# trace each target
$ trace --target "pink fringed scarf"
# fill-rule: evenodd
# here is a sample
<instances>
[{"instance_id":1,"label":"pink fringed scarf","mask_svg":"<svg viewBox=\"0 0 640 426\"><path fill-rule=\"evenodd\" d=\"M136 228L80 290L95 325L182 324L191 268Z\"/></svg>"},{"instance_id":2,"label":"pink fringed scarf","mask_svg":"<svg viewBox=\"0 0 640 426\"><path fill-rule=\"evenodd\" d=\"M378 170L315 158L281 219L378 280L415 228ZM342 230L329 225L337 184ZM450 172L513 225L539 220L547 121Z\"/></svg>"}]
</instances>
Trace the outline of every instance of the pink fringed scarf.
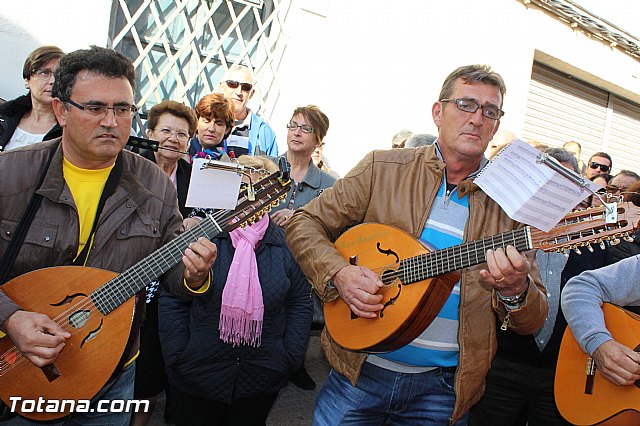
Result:
<instances>
[{"instance_id":1,"label":"pink fringed scarf","mask_svg":"<svg viewBox=\"0 0 640 426\"><path fill-rule=\"evenodd\" d=\"M258 270L255 252L256 245L264 236L269 224L269 214L264 214L262 218L251 226L246 226L245 229L238 228L230 232L232 243L236 250L232 261L223 292L219 329L221 340L234 346L247 345L256 347L260 346L264 309L261 287L258 275Z\"/></svg>"}]
</instances>

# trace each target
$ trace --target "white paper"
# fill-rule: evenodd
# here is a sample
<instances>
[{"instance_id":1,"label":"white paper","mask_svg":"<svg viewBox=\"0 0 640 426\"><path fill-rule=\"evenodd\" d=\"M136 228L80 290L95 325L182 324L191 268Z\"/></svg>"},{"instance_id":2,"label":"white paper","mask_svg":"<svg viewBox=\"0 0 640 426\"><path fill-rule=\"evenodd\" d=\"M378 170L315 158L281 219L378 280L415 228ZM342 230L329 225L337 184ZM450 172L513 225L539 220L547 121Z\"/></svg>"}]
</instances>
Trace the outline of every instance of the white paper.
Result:
<instances>
[{"instance_id":1,"label":"white paper","mask_svg":"<svg viewBox=\"0 0 640 426\"><path fill-rule=\"evenodd\" d=\"M581 187L552 169L547 165L537 161L541 152L522 141L516 140L495 156L474 181L485 193L500 205L507 214L513 219L540 229L546 232L550 230L581 201L591 194L587 189ZM586 185L595 192L601 187L585 179Z\"/></svg>"},{"instance_id":2,"label":"white paper","mask_svg":"<svg viewBox=\"0 0 640 426\"><path fill-rule=\"evenodd\" d=\"M231 171L208 168L202 166L208 162L220 164L230 164L223 162L201 158L194 159L189 187L186 200L186 206L191 207L222 209L227 209L232 210L236 208L242 176L235 171Z\"/></svg>"}]
</instances>

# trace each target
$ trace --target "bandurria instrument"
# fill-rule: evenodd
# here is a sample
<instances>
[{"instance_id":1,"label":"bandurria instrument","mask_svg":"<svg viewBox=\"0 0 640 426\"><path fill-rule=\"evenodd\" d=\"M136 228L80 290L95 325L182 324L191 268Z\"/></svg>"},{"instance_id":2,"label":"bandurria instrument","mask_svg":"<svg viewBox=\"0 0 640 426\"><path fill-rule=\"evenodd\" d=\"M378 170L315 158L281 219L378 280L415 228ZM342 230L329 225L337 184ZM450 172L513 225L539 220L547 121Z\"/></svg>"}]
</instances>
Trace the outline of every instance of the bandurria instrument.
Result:
<instances>
[{"instance_id":1,"label":"bandurria instrument","mask_svg":"<svg viewBox=\"0 0 640 426\"><path fill-rule=\"evenodd\" d=\"M8 337L0 339L0 398L11 407L10 397L18 396L26 400L89 400L97 394L114 372L123 353L132 326L134 300L132 296L180 262L186 247L200 237L212 238L221 232L232 230L265 214L285 198L291 184L287 170L275 173L253 184L249 196L244 190L240 195L235 211L222 211L209 215L198 224L120 274L96 268L71 266L63 266L39 269L12 279L2 286L3 292L25 310L46 314L72 335L54 363L41 369L35 366L20 353ZM47 420L59 418L69 414L69 406L61 405L65 410L50 410L56 412L19 412L25 417L36 420Z\"/></svg>"},{"instance_id":2,"label":"bandurria instrument","mask_svg":"<svg viewBox=\"0 0 640 426\"><path fill-rule=\"evenodd\" d=\"M573 249L579 252L579 247L587 246L591 250L590 243L629 237L629 233L636 228L640 209L630 203L620 203L617 207L617 222L606 224L604 207L597 207L570 213L548 233L526 226L522 228L436 251L430 251L411 236L396 228L384 225L367 223L358 225L348 230L336 240L335 246L341 255L351 263L367 267L379 275L384 285L378 292L384 296L382 302L384 306L375 319L358 318L340 297L324 305L324 312L327 329L334 341L343 347L354 351L381 352L391 351L404 346L419 336L434 319L446 301L459 276L458 270L485 262L485 254L488 249L505 248L510 244L520 251L540 249L547 252Z\"/></svg>"}]
</instances>

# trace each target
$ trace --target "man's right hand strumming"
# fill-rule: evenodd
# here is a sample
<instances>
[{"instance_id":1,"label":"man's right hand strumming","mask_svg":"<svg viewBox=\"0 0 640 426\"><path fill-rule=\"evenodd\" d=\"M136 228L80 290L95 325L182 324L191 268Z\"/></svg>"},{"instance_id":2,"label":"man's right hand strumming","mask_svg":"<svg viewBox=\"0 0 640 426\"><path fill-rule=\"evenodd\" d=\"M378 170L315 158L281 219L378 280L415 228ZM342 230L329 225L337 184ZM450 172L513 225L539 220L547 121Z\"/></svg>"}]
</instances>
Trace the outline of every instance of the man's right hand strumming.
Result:
<instances>
[{"instance_id":1,"label":"man's right hand strumming","mask_svg":"<svg viewBox=\"0 0 640 426\"><path fill-rule=\"evenodd\" d=\"M58 324L45 315L37 313L18 310L7 319L3 325L6 332L20 352L36 366L41 367L53 363L64 347L67 339L71 337L71 334L67 332Z\"/></svg>"},{"instance_id":2,"label":"man's right hand strumming","mask_svg":"<svg viewBox=\"0 0 640 426\"><path fill-rule=\"evenodd\" d=\"M378 275L377 275L369 269L364 267L350 265L342 268L333 277L333 284L338 291L340 296L355 314L363 318L376 318L377 312L383 309L381 302L383 296L377 293L383 284Z\"/></svg>"}]
</instances>

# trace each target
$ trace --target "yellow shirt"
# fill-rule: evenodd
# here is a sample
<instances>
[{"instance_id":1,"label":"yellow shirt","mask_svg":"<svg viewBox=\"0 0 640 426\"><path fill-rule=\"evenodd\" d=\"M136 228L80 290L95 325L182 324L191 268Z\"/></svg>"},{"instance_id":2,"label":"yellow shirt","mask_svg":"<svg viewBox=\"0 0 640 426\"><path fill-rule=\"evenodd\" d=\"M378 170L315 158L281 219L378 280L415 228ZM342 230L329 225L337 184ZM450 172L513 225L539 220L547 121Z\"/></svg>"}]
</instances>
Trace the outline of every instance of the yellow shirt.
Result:
<instances>
[{"instance_id":1,"label":"yellow shirt","mask_svg":"<svg viewBox=\"0 0 640 426\"><path fill-rule=\"evenodd\" d=\"M77 254L80 254L86 244L92 244L88 240L94 222L99 201L106 182L111 171L114 165L103 169L93 170L76 167L65 158L63 160L63 175L66 182L70 189L77 208L79 221L79 244Z\"/></svg>"}]
</instances>

